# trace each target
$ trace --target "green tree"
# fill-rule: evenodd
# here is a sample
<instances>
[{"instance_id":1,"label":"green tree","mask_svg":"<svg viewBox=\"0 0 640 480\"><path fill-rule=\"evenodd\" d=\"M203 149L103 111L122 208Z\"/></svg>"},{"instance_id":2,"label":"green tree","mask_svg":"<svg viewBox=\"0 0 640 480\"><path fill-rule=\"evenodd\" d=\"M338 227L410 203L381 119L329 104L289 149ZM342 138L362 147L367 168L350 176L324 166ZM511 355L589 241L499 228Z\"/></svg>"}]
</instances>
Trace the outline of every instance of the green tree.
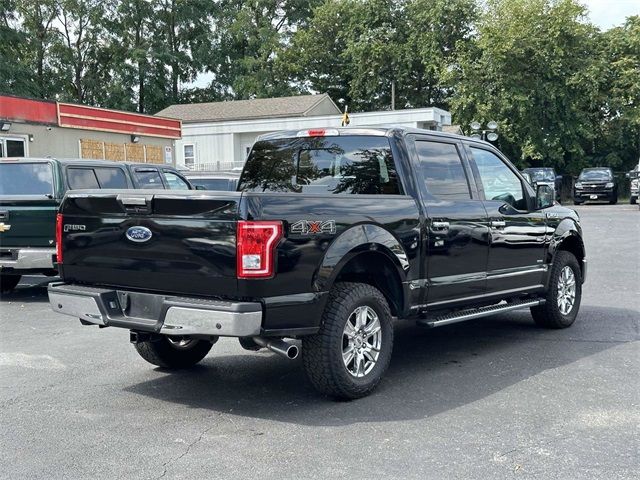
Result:
<instances>
[{"instance_id":1,"label":"green tree","mask_svg":"<svg viewBox=\"0 0 640 480\"><path fill-rule=\"evenodd\" d=\"M593 131L590 127L590 101L596 93L595 82L585 81L584 73L597 56L596 45L597 29L584 20L585 8L574 0L489 0L478 25L475 48L462 52L455 68L451 72L451 81L457 85L457 92L452 104L457 121L467 125L472 120L485 122L493 118L499 122L502 148L521 166L536 163L576 171L585 160L585 146L593 137Z\"/></svg>"}]
</instances>

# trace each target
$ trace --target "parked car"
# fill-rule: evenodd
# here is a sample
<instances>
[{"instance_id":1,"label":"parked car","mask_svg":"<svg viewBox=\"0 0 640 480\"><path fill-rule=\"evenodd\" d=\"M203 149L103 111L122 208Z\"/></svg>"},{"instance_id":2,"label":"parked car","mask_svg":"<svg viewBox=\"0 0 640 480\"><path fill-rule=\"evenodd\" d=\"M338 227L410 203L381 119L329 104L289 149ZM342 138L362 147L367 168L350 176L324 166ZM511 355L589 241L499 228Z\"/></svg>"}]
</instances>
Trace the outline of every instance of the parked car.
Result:
<instances>
[{"instance_id":1,"label":"parked car","mask_svg":"<svg viewBox=\"0 0 640 480\"><path fill-rule=\"evenodd\" d=\"M638 200L640 189L640 160L638 165L631 171L626 174L626 177L630 179L630 204L636 204Z\"/></svg>"},{"instance_id":2,"label":"parked car","mask_svg":"<svg viewBox=\"0 0 640 480\"><path fill-rule=\"evenodd\" d=\"M55 223L56 213L64 195L68 190L81 189L178 189L189 190L193 188L188 181L173 168L165 165L144 164L98 160L64 160L48 158L16 158L0 160L0 287L3 294L15 288L24 274L42 274L52 276L57 274L55 262Z\"/></svg>"},{"instance_id":3,"label":"parked car","mask_svg":"<svg viewBox=\"0 0 640 480\"><path fill-rule=\"evenodd\" d=\"M607 200L611 204L616 204L618 199L618 194L617 185L611 168L605 167L592 167L583 169L574 185L574 204L578 205L586 201L593 200Z\"/></svg>"},{"instance_id":4,"label":"parked car","mask_svg":"<svg viewBox=\"0 0 640 480\"><path fill-rule=\"evenodd\" d=\"M447 133L405 128L343 129L285 131L263 136L255 143L235 192L188 192L178 197L159 191L136 192L123 201L118 191L96 197L94 192L81 192L65 197L58 218L58 255L63 282L49 285L49 300L54 311L80 319L82 324L128 328L137 352L149 363L170 369L192 366L202 360L219 337L237 337L245 349L267 348L287 358L295 358L302 347L303 365L312 384L321 392L340 398L359 398L373 391L388 367L393 347L393 318L411 320L428 329L528 307L537 325L550 328L567 328L576 320L586 273L586 257L579 218L575 211L555 204L550 186L539 185L536 192L498 149L485 142ZM81 225L84 235L97 235L104 226L117 229L110 241L77 245L70 230Z\"/></svg>"},{"instance_id":5,"label":"parked car","mask_svg":"<svg viewBox=\"0 0 640 480\"><path fill-rule=\"evenodd\" d=\"M554 190L554 194L557 201L560 201L560 197L562 176L556 174L555 169L548 167L531 167L523 170L523 173L528 174L531 179L531 183L534 188L535 189L538 184L549 184Z\"/></svg>"},{"instance_id":6,"label":"parked car","mask_svg":"<svg viewBox=\"0 0 640 480\"><path fill-rule=\"evenodd\" d=\"M185 172L185 175L190 182L198 189L206 190L229 191L234 191L236 190L240 172L222 172L218 171L214 172L198 171L192 171L188 172Z\"/></svg>"}]
</instances>

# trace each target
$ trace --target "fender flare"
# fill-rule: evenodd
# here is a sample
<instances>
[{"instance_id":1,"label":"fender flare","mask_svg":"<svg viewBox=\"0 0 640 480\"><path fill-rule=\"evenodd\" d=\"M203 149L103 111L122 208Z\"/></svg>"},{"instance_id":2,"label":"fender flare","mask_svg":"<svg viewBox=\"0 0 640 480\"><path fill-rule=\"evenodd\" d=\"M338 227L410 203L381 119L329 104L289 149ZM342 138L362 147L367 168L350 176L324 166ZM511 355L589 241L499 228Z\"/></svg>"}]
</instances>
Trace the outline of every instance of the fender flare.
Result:
<instances>
[{"instance_id":1,"label":"fender flare","mask_svg":"<svg viewBox=\"0 0 640 480\"><path fill-rule=\"evenodd\" d=\"M365 253L376 252L385 256L394 266L401 283L406 281L409 264L408 257L405 250L401 244L389 231L378 225L372 224L359 224L350 228L337 237L324 254L322 261L314 277L314 285L317 291L326 291L330 290L337 277L346 264L354 258Z\"/></svg>"},{"instance_id":2,"label":"fender flare","mask_svg":"<svg viewBox=\"0 0 640 480\"><path fill-rule=\"evenodd\" d=\"M586 258L586 252L583 239L582 238L581 229L577 223L572 218L565 218L557 226L553 233L546 256L546 264L550 266L552 265L557 253L567 241L576 242L582 254L582 258L578 258L584 277L584 266L581 261ZM548 273L544 285L548 285L549 276Z\"/></svg>"}]
</instances>

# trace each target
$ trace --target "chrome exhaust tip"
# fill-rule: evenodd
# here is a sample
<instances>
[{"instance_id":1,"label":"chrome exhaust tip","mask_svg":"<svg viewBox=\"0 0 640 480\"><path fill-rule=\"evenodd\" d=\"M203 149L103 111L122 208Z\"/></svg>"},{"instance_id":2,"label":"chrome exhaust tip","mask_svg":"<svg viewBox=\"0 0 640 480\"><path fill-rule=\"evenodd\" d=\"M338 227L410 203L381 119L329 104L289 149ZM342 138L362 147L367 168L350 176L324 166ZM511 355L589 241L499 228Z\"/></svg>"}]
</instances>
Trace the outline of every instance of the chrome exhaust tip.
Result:
<instances>
[{"instance_id":1,"label":"chrome exhaust tip","mask_svg":"<svg viewBox=\"0 0 640 480\"><path fill-rule=\"evenodd\" d=\"M288 343L281 339L272 339L260 337L252 337L253 341L260 346L266 348L275 353L288 359L293 360L299 356L300 348L296 344Z\"/></svg>"}]
</instances>

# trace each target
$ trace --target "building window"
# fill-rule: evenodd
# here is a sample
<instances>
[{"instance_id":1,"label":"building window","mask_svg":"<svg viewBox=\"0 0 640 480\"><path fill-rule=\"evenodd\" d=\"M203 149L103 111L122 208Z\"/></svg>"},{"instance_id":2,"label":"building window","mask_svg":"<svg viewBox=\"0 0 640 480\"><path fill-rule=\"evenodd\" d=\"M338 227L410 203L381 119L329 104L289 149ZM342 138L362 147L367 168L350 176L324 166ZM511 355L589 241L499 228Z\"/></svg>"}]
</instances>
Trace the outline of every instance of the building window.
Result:
<instances>
[{"instance_id":1,"label":"building window","mask_svg":"<svg viewBox=\"0 0 640 480\"><path fill-rule=\"evenodd\" d=\"M195 163L195 148L193 144L185 144L184 147L184 162L186 166L193 166Z\"/></svg>"},{"instance_id":2,"label":"building window","mask_svg":"<svg viewBox=\"0 0 640 480\"><path fill-rule=\"evenodd\" d=\"M0 157L27 157L26 146L26 141L21 138L16 138L0 137Z\"/></svg>"}]
</instances>

